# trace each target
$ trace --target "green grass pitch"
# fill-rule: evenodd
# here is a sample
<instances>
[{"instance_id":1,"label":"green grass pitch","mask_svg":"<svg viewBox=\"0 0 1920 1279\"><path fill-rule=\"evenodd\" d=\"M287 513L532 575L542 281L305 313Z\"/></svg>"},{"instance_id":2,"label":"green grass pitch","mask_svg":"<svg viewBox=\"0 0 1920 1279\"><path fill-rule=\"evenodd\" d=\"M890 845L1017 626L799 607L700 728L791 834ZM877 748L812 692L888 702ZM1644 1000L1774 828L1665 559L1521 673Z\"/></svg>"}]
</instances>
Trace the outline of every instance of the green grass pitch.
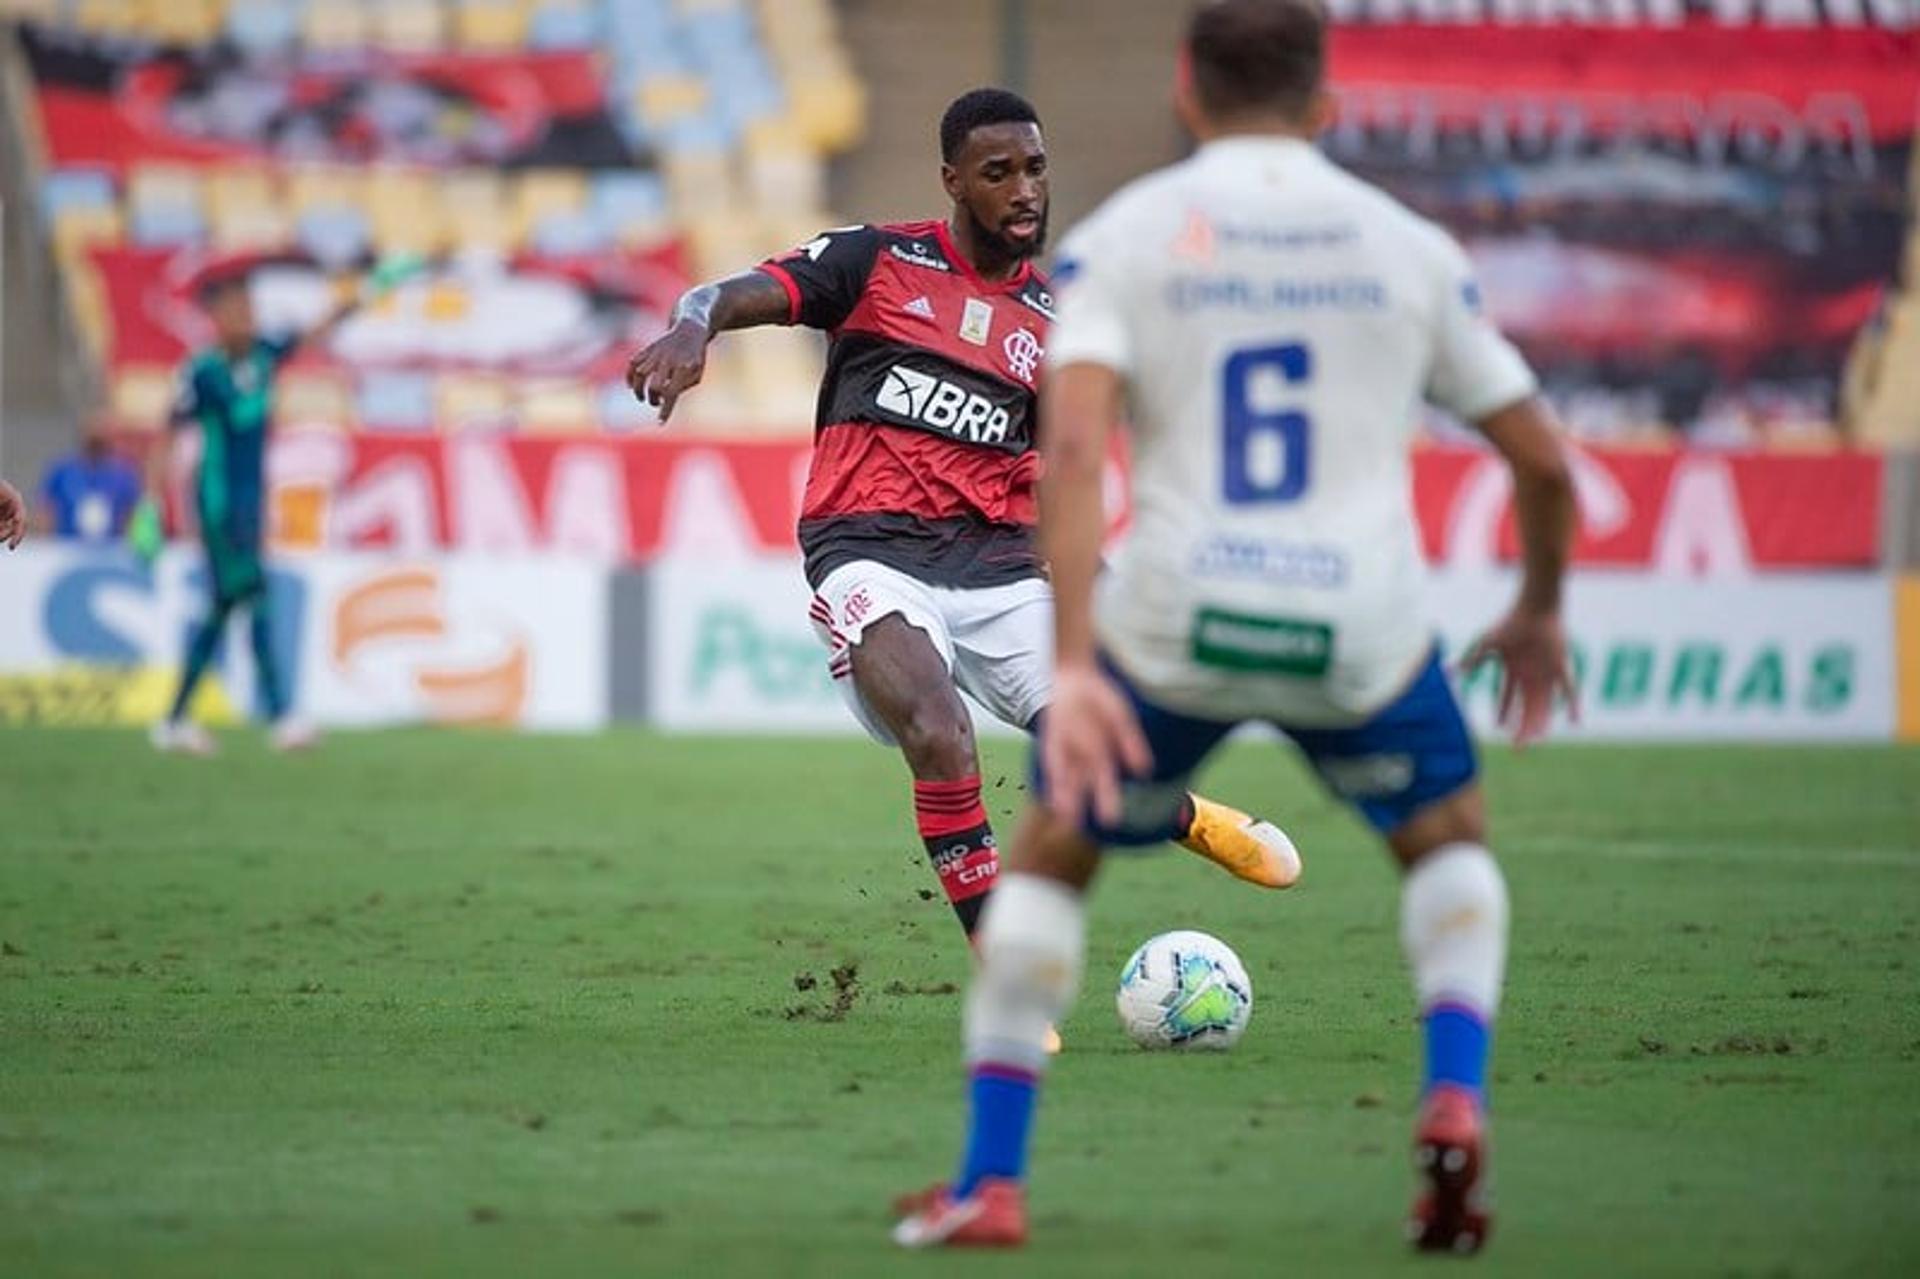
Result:
<instances>
[{"instance_id":1,"label":"green grass pitch","mask_svg":"<svg viewBox=\"0 0 1920 1279\"><path fill-rule=\"evenodd\" d=\"M1395 877L1364 831L1273 749L1239 746L1208 777L1211 792L1273 815L1295 831L1309 862L1299 891L1263 895L1178 852L1113 865L1094 904L1089 980L1040 1111L1033 1186L1034 1243L1019 1257L900 1257L885 1242L889 1197L947 1173L961 1133L957 1021L965 952L917 848L898 760L859 741L672 739L634 733L557 739L415 732L337 736L308 758L278 758L238 735L217 763L155 757L135 733L7 731L0 746L0 1274L28 1276L391 1275L1364 1275L1449 1267L1402 1255L1415 1032L1397 946ZM1554 747L1488 761L1497 837L1516 903L1510 986L1496 1051L1497 1234L1474 1274L1782 1276L1920 1274L1920 750ZM1241 1049L1218 1058L1139 1054L1120 1038L1110 1005L1119 962L1148 933L1180 925L1217 931L1241 952L1256 982L1256 1013ZM1007 744L988 763L991 806L1013 809L1021 756Z\"/></svg>"}]
</instances>

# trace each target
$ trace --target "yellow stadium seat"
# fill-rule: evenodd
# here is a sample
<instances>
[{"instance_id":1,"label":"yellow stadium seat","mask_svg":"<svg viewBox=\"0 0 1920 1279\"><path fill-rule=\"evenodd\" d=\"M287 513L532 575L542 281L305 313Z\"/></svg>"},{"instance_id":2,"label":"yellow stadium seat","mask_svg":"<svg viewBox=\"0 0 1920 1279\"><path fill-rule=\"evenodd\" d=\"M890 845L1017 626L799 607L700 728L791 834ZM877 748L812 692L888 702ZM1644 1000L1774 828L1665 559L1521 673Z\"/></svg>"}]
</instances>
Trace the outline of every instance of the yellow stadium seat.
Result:
<instances>
[{"instance_id":1,"label":"yellow stadium seat","mask_svg":"<svg viewBox=\"0 0 1920 1279\"><path fill-rule=\"evenodd\" d=\"M696 76L675 75L655 77L642 83L635 91L635 102L644 120L651 125L658 126L701 113L709 104L710 94L706 81Z\"/></svg>"},{"instance_id":2,"label":"yellow stadium seat","mask_svg":"<svg viewBox=\"0 0 1920 1279\"><path fill-rule=\"evenodd\" d=\"M274 182L268 171L261 167L230 165L208 171L204 180L209 213L215 216L234 209L247 209L277 203Z\"/></svg>"},{"instance_id":3,"label":"yellow stadium seat","mask_svg":"<svg viewBox=\"0 0 1920 1279\"><path fill-rule=\"evenodd\" d=\"M110 413L116 424L122 427L143 430L155 430L165 427L176 387L173 369L164 365L143 364L120 367L114 374L109 393Z\"/></svg>"},{"instance_id":4,"label":"yellow stadium seat","mask_svg":"<svg viewBox=\"0 0 1920 1279\"><path fill-rule=\"evenodd\" d=\"M447 27L444 10L433 0L386 0L372 8L371 38L378 47L404 52L431 52L440 50L447 43Z\"/></svg>"},{"instance_id":5,"label":"yellow stadium seat","mask_svg":"<svg viewBox=\"0 0 1920 1279\"><path fill-rule=\"evenodd\" d=\"M198 46L211 43L220 32L223 17L222 6L212 0L145 0L141 26L145 33L164 43Z\"/></svg>"},{"instance_id":6,"label":"yellow stadium seat","mask_svg":"<svg viewBox=\"0 0 1920 1279\"><path fill-rule=\"evenodd\" d=\"M72 10L74 25L84 32L101 35L136 36L142 34L142 19L144 15L138 0L79 0Z\"/></svg>"},{"instance_id":7,"label":"yellow stadium seat","mask_svg":"<svg viewBox=\"0 0 1920 1279\"><path fill-rule=\"evenodd\" d=\"M456 13L455 23L457 43L468 49L483 52L511 51L521 48L526 42L529 24L529 14L525 5L515 0L465 0Z\"/></svg>"},{"instance_id":8,"label":"yellow stadium seat","mask_svg":"<svg viewBox=\"0 0 1920 1279\"><path fill-rule=\"evenodd\" d=\"M533 227L546 217L576 212L585 206L588 184L586 176L578 170L534 169L525 172L514 185L512 196L512 216L520 238L524 239Z\"/></svg>"},{"instance_id":9,"label":"yellow stadium seat","mask_svg":"<svg viewBox=\"0 0 1920 1279\"><path fill-rule=\"evenodd\" d=\"M512 216L501 206L474 206L450 204L446 211L445 228L450 247L456 250L484 251L506 257L521 246L520 228Z\"/></svg>"},{"instance_id":10,"label":"yellow stadium seat","mask_svg":"<svg viewBox=\"0 0 1920 1279\"><path fill-rule=\"evenodd\" d=\"M296 216L317 208L358 207L363 205L366 197L367 176L364 170L336 165L300 165L288 170L286 182L286 198L290 209Z\"/></svg>"},{"instance_id":11,"label":"yellow stadium seat","mask_svg":"<svg viewBox=\"0 0 1920 1279\"><path fill-rule=\"evenodd\" d=\"M462 168L443 172L435 179L440 198L450 214L466 209L481 208L496 210L505 209L508 185L501 170L489 168Z\"/></svg>"},{"instance_id":12,"label":"yellow stadium seat","mask_svg":"<svg viewBox=\"0 0 1920 1279\"><path fill-rule=\"evenodd\" d=\"M516 386L518 402L518 424L522 431L547 434L576 434L592 431L597 426L597 413L591 389L585 383L569 379L529 379Z\"/></svg>"},{"instance_id":13,"label":"yellow stadium seat","mask_svg":"<svg viewBox=\"0 0 1920 1279\"><path fill-rule=\"evenodd\" d=\"M127 177L127 194L130 207L157 206L161 205L203 207L203 185L198 171L189 166L158 163L144 163L133 166Z\"/></svg>"},{"instance_id":14,"label":"yellow stadium seat","mask_svg":"<svg viewBox=\"0 0 1920 1279\"><path fill-rule=\"evenodd\" d=\"M234 204L215 211L210 223L210 239L214 248L221 251L254 251L281 248L291 243L293 238L292 223L285 210L276 204L263 203L255 205Z\"/></svg>"},{"instance_id":15,"label":"yellow stadium seat","mask_svg":"<svg viewBox=\"0 0 1920 1279\"><path fill-rule=\"evenodd\" d=\"M478 429L497 429L511 424L513 406L506 384L496 376L471 373L449 373L438 378L435 385L435 417L442 430L451 432Z\"/></svg>"},{"instance_id":16,"label":"yellow stadium seat","mask_svg":"<svg viewBox=\"0 0 1920 1279\"><path fill-rule=\"evenodd\" d=\"M86 249L94 245L116 245L124 239L125 219L118 209L103 207L79 207L62 211L54 218L52 237L57 256L63 261L84 261Z\"/></svg>"},{"instance_id":17,"label":"yellow stadium seat","mask_svg":"<svg viewBox=\"0 0 1920 1279\"><path fill-rule=\"evenodd\" d=\"M860 141L865 129L866 103L864 84L849 73L842 72L798 80L791 85L789 114L815 148L823 152L836 152L850 149Z\"/></svg>"},{"instance_id":18,"label":"yellow stadium seat","mask_svg":"<svg viewBox=\"0 0 1920 1279\"><path fill-rule=\"evenodd\" d=\"M327 2L306 5L301 24L301 37L308 49L317 52L335 52L362 48L368 44L371 32L366 9L356 0L327 0Z\"/></svg>"},{"instance_id":19,"label":"yellow stadium seat","mask_svg":"<svg viewBox=\"0 0 1920 1279\"><path fill-rule=\"evenodd\" d=\"M670 206L679 220L686 223L694 223L714 213L738 209L741 203L734 168L728 155L721 151L669 153L662 162L662 172L667 186Z\"/></svg>"},{"instance_id":20,"label":"yellow stadium seat","mask_svg":"<svg viewBox=\"0 0 1920 1279\"><path fill-rule=\"evenodd\" d=\"M435 178L416 170L389 167L372 170L366 183L365 204L374 243L381 252L437 253L447 245L449 233Z\"/></svg>"}]
</instances>

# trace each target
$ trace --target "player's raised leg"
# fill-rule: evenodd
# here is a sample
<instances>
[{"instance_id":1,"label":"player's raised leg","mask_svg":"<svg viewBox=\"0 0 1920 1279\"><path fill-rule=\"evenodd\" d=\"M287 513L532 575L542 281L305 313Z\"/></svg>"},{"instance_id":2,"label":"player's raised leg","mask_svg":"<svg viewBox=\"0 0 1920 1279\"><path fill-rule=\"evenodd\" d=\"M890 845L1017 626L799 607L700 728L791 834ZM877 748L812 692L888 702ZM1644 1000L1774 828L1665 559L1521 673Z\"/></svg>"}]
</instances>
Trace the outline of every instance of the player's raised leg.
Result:
<instances>
[{"instance_id":1,"label":"player's raised leg","mask_svg":"<svg viewBox=\"0 0 1920 1279\"><path fill-rule=\"evenodd\" d=\"M1036 739L1040 734L1052 688L1053 604L1051 592L1036 580L1002 591L970 592L952 608L955 682L1007 725L1022 726ZM1301 877L1301 858L1291 840L1275 824L1190 792L1178 818L1172 841L1248 882L1275 889L1291 887Z\"/></svg>"},{"instance_id":2,"label":"player's raised leg","mask_svg":"<svg viewBox=\"0 0 1920 1279\"><path fill-rule=\"evenodd\" d=\"M1208 859L1242 880L1275 890L1291 887L1299 881L1303 869L1301 857L1292 840L1275 824L1195 793L1188 793L1182 833L1175 838L1178 845Z\"/></svg>"}]
</instances>

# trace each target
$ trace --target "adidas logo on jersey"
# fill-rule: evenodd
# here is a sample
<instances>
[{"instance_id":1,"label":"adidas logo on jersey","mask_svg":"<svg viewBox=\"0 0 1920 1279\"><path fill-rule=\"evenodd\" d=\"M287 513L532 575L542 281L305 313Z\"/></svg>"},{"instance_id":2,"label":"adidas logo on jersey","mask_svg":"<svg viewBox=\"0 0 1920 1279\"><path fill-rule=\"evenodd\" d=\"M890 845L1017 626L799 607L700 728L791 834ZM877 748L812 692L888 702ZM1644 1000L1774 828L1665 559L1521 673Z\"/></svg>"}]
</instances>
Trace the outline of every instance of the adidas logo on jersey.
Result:
<instances>
[{"instance_id":1,"label":"adidas logo on jersey","mask_svg":"<svg viewBox=\"0 0 1920 1279\"><path fill-rule=\"evenodd\" d=\"M879 408L969 442L995 444L1004 443L1012 420L1008 411L956 384L897 364L888 370L875 401Z\"/></svg>"},{"instance_id":2,"label":"adidas logo on jersey","mask_svg":"<svg viewBox=\"0 0 1920 1279\"><path fill-rule=\"evenodd\" d=\"M931 320L935 318L935 310L929 298L925 295L921 295L906 303L902 308L904 313Z\"/></svg>"}]
</instances>

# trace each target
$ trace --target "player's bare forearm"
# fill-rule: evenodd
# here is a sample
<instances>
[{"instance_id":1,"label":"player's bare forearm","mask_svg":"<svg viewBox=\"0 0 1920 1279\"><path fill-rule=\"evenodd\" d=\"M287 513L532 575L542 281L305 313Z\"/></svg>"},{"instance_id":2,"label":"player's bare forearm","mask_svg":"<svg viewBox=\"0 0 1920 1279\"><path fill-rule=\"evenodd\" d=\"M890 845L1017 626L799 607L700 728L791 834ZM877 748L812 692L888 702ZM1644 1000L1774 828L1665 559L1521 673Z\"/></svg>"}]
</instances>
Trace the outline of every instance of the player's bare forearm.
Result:
<instances>
[{"instance_id":1,"label":"player's bare forearm","mask_svg":"<svg viewBox=\"0 0 1920 1279\"><path fill-rule=\"evenodd\" d=\"M1050 371L1041 400L1044 468L1040 491L1042 549L1049 563L1055 599L1056 661L1062 666L1092 667L1095 657L1092 614L1094 586L1105 529L1103 475L1109 436L1120 402L1118 374L1102 365L1081 363Z\"/></svg>"},{"instance_id":2,"label":"player's bare forearm","mask_svg":"<svg viewBox=\"0 0 1920 1279\"><path fill-rule=\"evenodd\" d=\"M681 297L674 308L672 323L677 327L684 322L706 329L709 337L725 331L785 323L791 318L791 304L787 292L771 275L759 270L750 270L697 286Z\"/></svg>"},{"instance_id":3,"label":"player's bare forearm","mask_svg":"<svg viewBox=\"0 0 1920 1279\"><path fill-rule=\"evenodd\" d=\"M707 346L719 332L786 322L791 318L791 303L784 286L765 272L752 270L694 287L677 301L668 330L633 356L627 370L627 383L639 401L659 408L662 423L668 420L679 397L703 379Z\"/></svg>"},{"instance_id":4,"label":"player's bare forearm","mask_svg":"<svg viewBox=\"0 0 1920 1279\"><path fill-rule=\"evenodd\" d=\"M1577 507L1571 470L1552 412L1539 397L1531 397L1494 413L1478 425L1513 471L1516 519L1525 560L1519 607L1540 613L1557 613L1577 525Z\"/></svg>"}]
</instances>

